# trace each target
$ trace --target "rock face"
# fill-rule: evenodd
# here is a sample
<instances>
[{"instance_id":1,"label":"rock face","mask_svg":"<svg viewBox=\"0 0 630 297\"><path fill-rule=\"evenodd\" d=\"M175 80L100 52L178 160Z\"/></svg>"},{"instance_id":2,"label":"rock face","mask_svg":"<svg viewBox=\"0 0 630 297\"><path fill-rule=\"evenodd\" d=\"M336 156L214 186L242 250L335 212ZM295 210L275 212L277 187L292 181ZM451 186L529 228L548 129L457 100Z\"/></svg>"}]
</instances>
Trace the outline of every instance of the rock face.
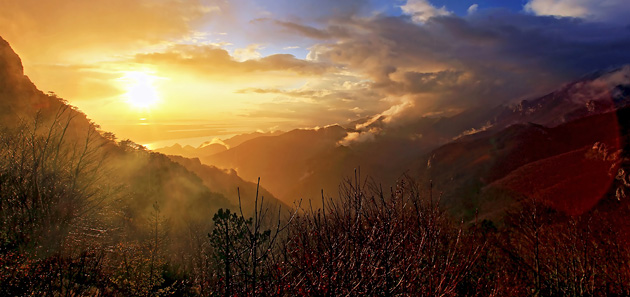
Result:
<instances>
[{"instance_id":1,"label":"rock face","mask_svg":"<svg viewBox=\"0 0 630 297\"><path fill-rule=\"evenodd\" d=\"M20 59L18 55L12 49L7 41L0 37L0 90L3 90L14 84L23 78L23 67Z\"/></svg>"},{"instance_id":2,"label":"rock face","mask_svg":"<svg viewBox=\"0 0 630 297\"><path fill-rule=\"evenodd\" d=\"M62 102L57 98L49 96L40 91L36 87L24 73L21 60L11 47L8 42L0 37L0 119L11 122L26 117L31 116L36 112L40 110L44 111L58 108Z\"/></svg>"},{"instance_id":3,"label":"rock face","mask_svg":"<svg viewBox=\"0 0 630 297\"><path fill-rule=\"evenodd\" d=\"M22 85L22 81L24 80L22 63L20 59L10 46L9 43L0 37L0 115L9 114L13 113L15 110L13 97L18 93L16 89Z\"/></svg>"}]
</instances>

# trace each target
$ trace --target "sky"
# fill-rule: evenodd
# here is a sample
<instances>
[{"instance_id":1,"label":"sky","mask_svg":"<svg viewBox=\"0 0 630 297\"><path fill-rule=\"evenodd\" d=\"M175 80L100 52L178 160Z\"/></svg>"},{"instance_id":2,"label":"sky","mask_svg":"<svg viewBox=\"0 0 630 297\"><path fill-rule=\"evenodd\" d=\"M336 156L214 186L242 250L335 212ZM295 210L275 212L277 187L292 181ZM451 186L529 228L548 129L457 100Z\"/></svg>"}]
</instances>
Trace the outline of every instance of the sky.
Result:
<instances>
[{"instance_id":1,"label":"sky","mask_svg":"<svg viewBox=\"0 0 630 297\"><path fill-rule=\"evenodd\" d=\"M421 0L115 0L97 1L69 0L0 0L0 35L9 42L22 59L26 73L41 90L53 92L79 108L106 131L114 132L120 139L130 139L153 148L176 143L198 145L213 138L226 138L239 133L319 127L335 124L347 125L358 119L381 119L386 126L399 126L424 116L448 116L472 107L494 106L542 94L590 72L630 63L630 3L626 0L481 0L477 1ZM364 136L381 131L362 131L364 125L356 127Z\"/></svg>"}]
</instances>

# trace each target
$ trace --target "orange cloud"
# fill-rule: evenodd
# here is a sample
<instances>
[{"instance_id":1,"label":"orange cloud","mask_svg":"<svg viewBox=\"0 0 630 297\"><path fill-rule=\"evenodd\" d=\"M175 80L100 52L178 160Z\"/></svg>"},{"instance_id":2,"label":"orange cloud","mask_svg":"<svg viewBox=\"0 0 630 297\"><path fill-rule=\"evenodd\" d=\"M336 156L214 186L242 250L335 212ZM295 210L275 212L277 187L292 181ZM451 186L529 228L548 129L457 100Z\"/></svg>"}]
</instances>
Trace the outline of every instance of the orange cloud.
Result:
<instances>
[{"instance_id":1,"label":"orange cloud","mask_svg":"<svg viewBox=\"0 0 630 297\"><path fill-rule=\"evenodd\" d=\"M155 65L160 67L179 68L179 71L194 72L210 76L228 78L227 75L248 74L253 74L259 72L285 72L291 75L299 74L304 76L313 75L321 75L334 70L334 67L329 64L298 59L294 56L289 54L276 54L257 59L253 59L240 62L230 55L227 50L211 45L194 45L178 44L163 52L158 52L147 54L136 54L134 62L142 64Z\"/></svg>"},{"instance_id":2,"label":"orange cloud","mask_svg":"<svg viewBox=\"0 0 630 297\"><path fill-rule=\"evenodd\" d=\"M211 7L205 6L198 0L186 1L164 0L151 1L147 0L132 1L124 0L91 1L77 0L53 0L49 1L29 0L14 1L10 0L0 0L0 35L7 39L22 56L40 63L45 62L75 61L96 55L104 57L107 52L119 54L124 50L133 50L150 45L160 44L170 39L179 39L193 32L193 27L214 11Z\"/></svg>"}]
</instances>

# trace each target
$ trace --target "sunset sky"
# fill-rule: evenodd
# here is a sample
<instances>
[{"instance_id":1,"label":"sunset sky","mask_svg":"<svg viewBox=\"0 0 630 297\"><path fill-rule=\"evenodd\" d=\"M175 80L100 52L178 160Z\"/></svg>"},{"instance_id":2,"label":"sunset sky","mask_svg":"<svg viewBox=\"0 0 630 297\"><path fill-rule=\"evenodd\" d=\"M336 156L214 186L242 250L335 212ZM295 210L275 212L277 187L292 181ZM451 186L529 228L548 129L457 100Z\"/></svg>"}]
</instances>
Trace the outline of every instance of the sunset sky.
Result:
<instances>
[{"instance_id":1,"label":"sunset sky","mask_svg":"<svg viewBox=\"0 0 630 297\"><path fill-rule=\"evenodd\" d=\"M54 92L76 106L106 130L114 132L118 137L154 147L178 143L196 145L206 140L259 130L268 131L342 124L366 117L383 116L385 125L404 125L405 121L422 116L449 115L472 106L490 106L543 93L589 72L617 65L630 59L630 3L626 0L497 0L451 1L404 0L394 1L370 0L113 0L94 1L76 0L0 0L0 33L21 57L27 74L41 90Z\"/></svg>"}]
</instances>

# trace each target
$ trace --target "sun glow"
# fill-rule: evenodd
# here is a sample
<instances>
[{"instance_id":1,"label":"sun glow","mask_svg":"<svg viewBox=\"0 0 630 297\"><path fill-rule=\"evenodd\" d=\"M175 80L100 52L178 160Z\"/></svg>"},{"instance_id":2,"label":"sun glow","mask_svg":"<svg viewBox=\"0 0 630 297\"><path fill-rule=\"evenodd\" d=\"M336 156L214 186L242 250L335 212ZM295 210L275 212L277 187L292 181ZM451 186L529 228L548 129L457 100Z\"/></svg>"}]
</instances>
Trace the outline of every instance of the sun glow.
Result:
<instances>
[{"instance_id":1,"label":"sun glow","mask_svg":"<svg viewBox=\"0 0 630 297\"><path fill-rule=\"evenodd\" d=\"M158 92L155 86L155 81L160 78L144 72L136 71L129 71L131 72L126 72L124 76L119 79L124 83L124 86L126 92L123 96L124 100L132 107L141 110L147 110L156 105L160 100Z\"/></svg>"}]
</instances>

